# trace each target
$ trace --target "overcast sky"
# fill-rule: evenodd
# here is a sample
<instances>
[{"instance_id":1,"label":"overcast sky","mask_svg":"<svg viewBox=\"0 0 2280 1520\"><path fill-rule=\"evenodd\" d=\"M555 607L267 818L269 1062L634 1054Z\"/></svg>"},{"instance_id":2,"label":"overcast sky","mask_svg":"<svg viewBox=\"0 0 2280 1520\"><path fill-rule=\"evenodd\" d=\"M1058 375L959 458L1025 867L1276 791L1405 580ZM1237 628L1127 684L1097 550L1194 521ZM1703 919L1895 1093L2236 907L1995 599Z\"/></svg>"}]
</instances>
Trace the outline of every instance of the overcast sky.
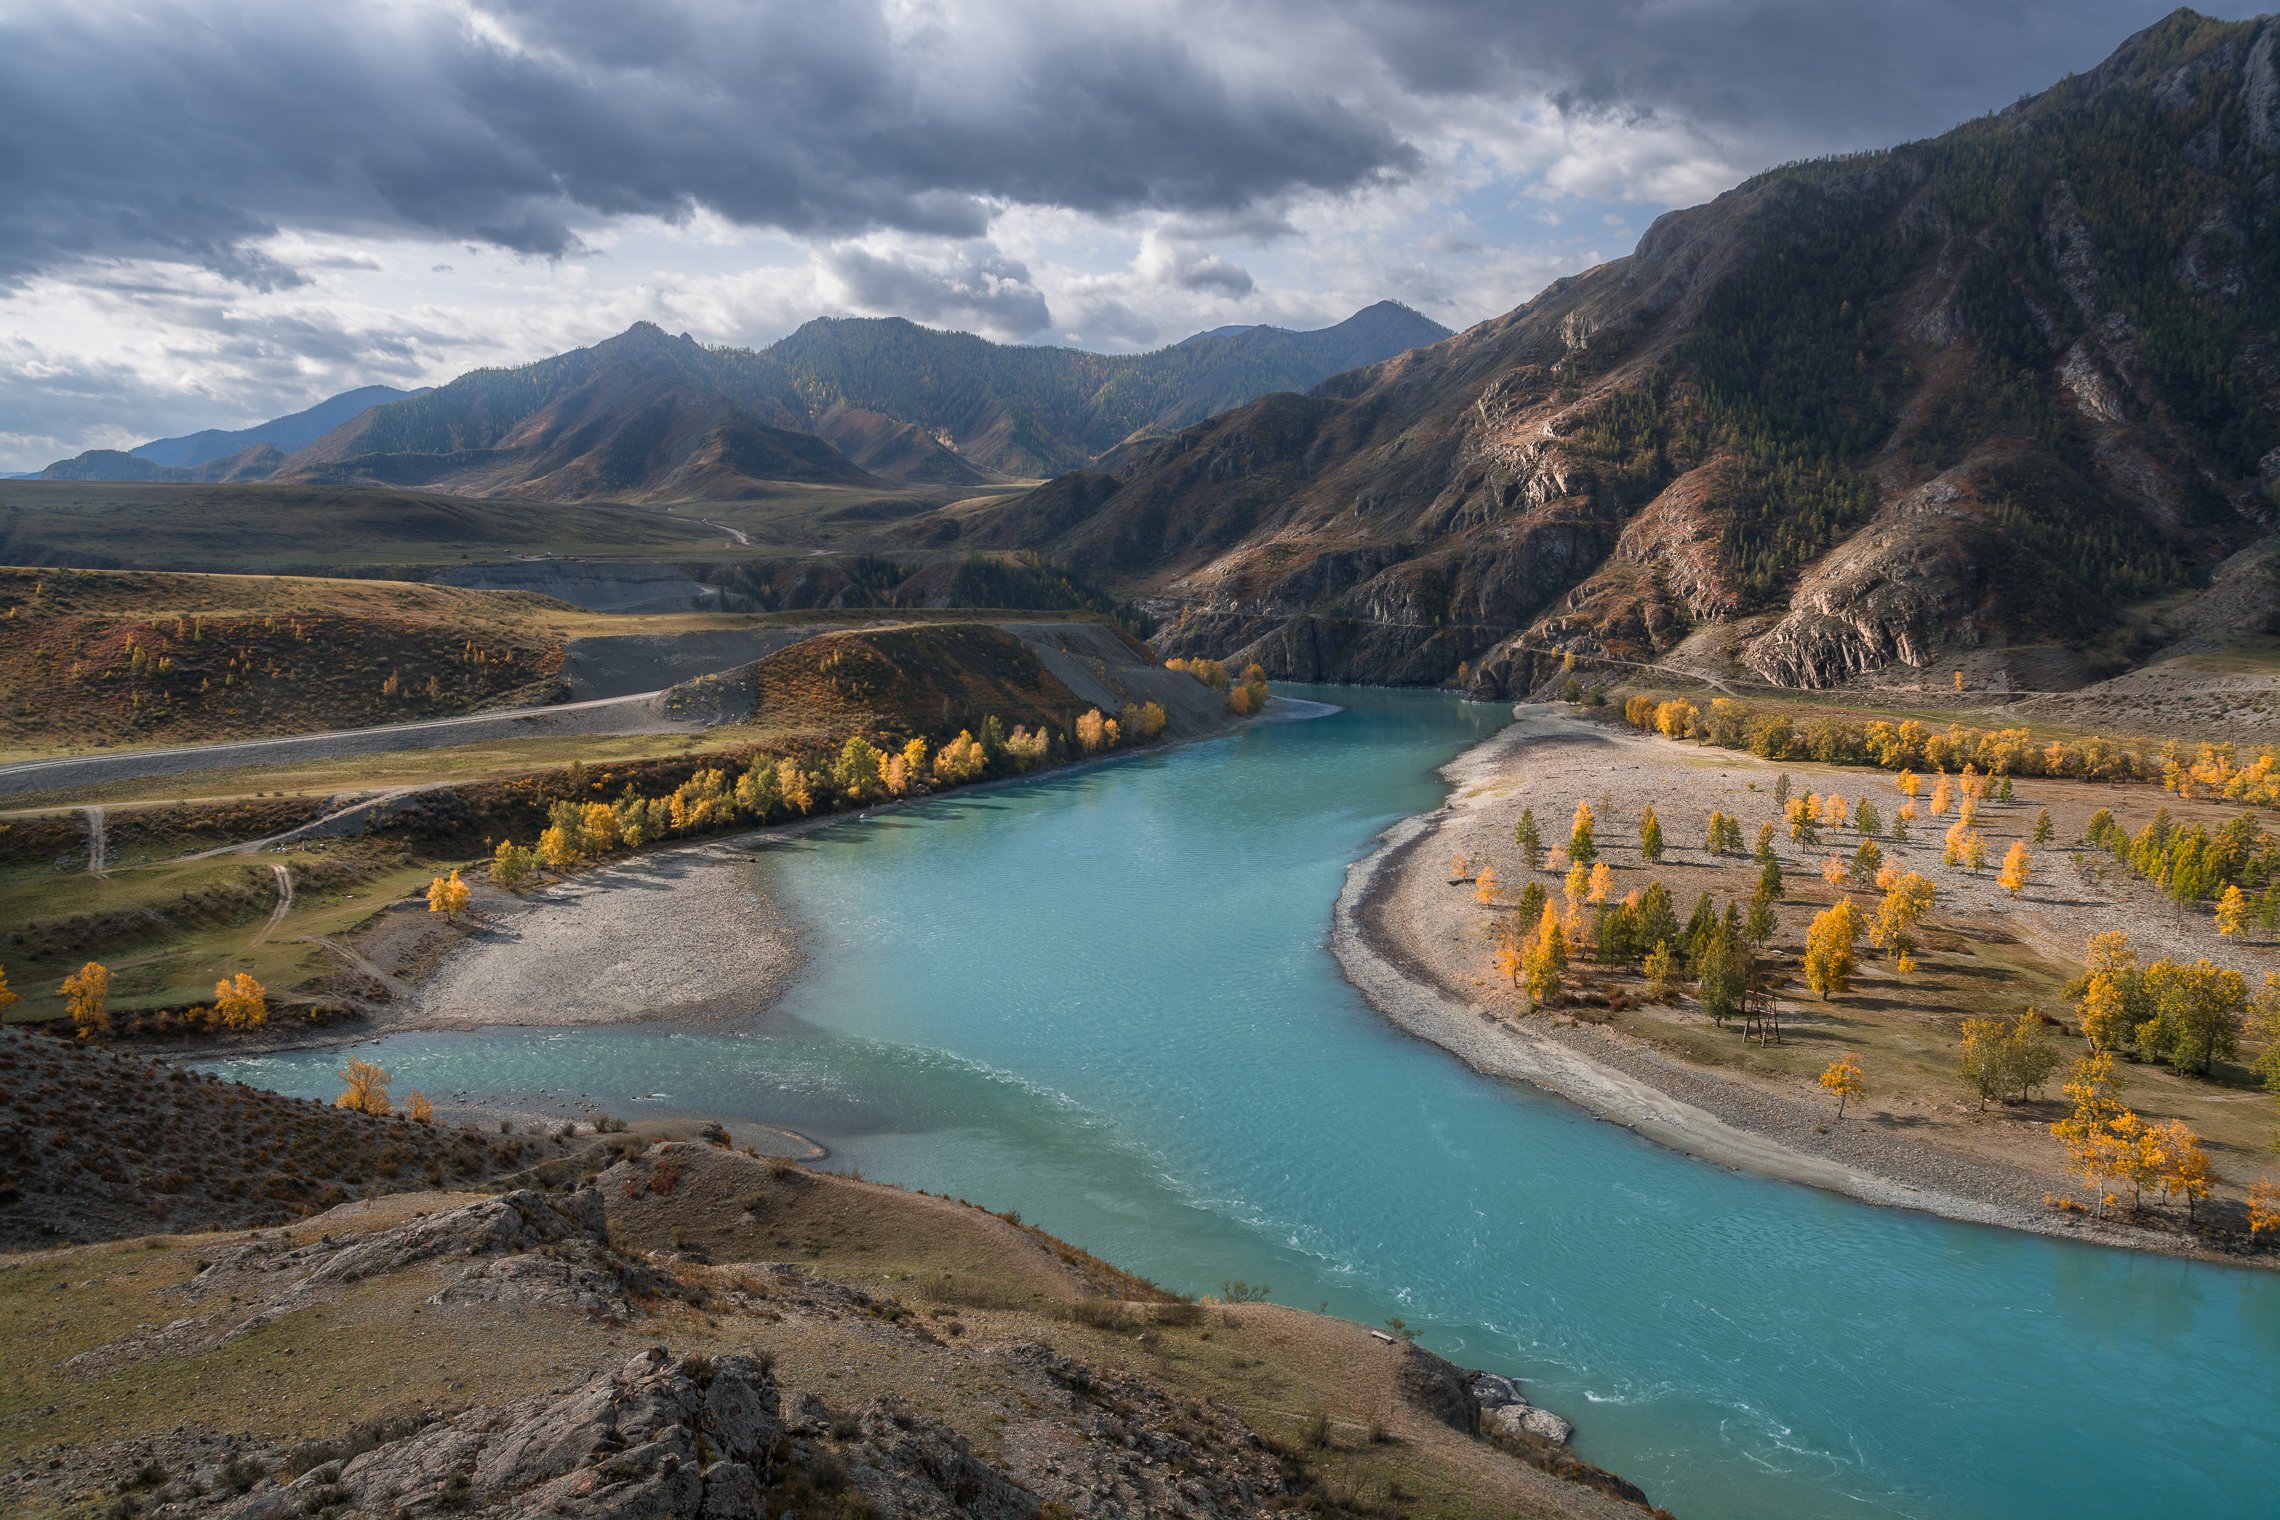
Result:
<instances>
[{"instance_id":1,"label":"overcast sky","mask_svg":"<svg viewBox=\"0 0 2280 1520\"><path fill-rule=\"evenodd\" d=\"M1459 327L1512 308L1557 276L1627 252L1651 220L1779 161L1924 137L2094 64L2165 7L2117 0L1039 0L0 0L0 471L207 426L243 426L361 383L424 384L597 341L644 317L712 343L764 344L818 314L898 315L1002 339L1128 351L1234 321L1317 327L1388 296Z\"/></svg>"}]
</instances>

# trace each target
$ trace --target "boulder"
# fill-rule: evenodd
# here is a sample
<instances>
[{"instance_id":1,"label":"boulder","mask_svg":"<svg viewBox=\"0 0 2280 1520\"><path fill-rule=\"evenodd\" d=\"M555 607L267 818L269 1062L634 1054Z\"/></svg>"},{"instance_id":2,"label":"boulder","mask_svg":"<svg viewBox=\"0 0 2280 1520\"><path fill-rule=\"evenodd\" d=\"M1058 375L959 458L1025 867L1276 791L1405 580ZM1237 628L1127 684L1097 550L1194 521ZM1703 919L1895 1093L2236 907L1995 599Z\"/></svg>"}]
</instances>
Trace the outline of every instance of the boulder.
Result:
<instances>
[{"instance_id":1,"label":"boulder","mask_svg":"<svg viewBox=\"0 0 2280 1520\"><path fill-rule=\"evenodd\" d=\"M1483 1411L1482 1430L1485 1435L1510 1439L1526 1435L1565 1446L1573 1439L1573 1426L1551 1411L1523 1404L1511 1404Z\"/></svg>"},{"instance_id":2,"label":"boulder","mask_svg":"<svg viewBox=\"0 0 2280 1520\"><path fill-rule=\"evenodd\" d=\"M1466 1388L1483 1412L1515 1405L1526 1407L1529 1402L1514 1379L1506 1376L1487 1372L1475 1371L1465 1374Z\"/></svg>"}]
</instances>

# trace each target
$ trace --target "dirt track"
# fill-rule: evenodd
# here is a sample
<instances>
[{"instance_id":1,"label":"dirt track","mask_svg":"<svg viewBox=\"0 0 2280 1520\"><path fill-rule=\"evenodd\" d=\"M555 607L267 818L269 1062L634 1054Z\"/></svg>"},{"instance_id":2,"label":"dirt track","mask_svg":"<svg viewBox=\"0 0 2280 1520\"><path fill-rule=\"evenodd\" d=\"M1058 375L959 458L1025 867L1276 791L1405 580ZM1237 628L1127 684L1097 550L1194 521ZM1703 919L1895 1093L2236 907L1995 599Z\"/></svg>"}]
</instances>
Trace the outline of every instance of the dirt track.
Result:
<instances>
[{"instance_id":1,"label":"dirt track","mask_svg":"<svg viewBox=\"0 0 2280 1520\"><path fill-rule=\"evenodd\" d=\"M0 797L95 786L113 782L231 768L337 759L349 756L433 748L499 739L676 731L685 726L656 717L647 702L653 691L586 702L470 715L402 724L214 744L76 756L0 765Z\"/></svg>"}]
</instances>

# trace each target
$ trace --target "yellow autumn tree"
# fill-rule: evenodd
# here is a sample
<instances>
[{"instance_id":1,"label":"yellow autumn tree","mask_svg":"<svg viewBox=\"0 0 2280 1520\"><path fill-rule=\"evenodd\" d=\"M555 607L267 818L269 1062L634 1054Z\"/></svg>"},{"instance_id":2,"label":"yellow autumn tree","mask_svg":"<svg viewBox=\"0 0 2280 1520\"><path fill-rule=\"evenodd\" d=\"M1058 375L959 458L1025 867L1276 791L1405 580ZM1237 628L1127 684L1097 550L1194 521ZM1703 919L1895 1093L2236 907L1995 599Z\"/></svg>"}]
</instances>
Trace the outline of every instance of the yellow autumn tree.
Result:
<instances>
[{"instance_id":1,"label":"yellow autumn tree","mask_svg":"<svg viewBox=\"0 0 2280 1520\"><path fill-rule=\"evenodd\" d=\"M1849 895L1815 917L1808 930L1803 967L1808 986L1826 1001L1847 992L1856 966L1856 942L1862 927L1862 917Z\"/></svg>"},{"instance_id":2,"label":"yellow autumn tree","mask_svg":"<svg viewBox=\"0 0 2280 1520\"><path fill-rule=\"evenodd\" d=\"M2160 1127L2156 1141L2161 1158L2157 1179L2163 1191L2171 1199L2182 1197L2187 1204L2189 1222L2194 1218L2198 1202L2210 1196L2214 1186L2213 1171L2196 1133L2181 1120L2172 1120Z\"/></svg>"},{"instance_id":3,"label":"yellow autumn tree","mask_svg":"<svg viewBox=\"0 0 2280 1520\"><path fill-rule=\"evenodd\" d=\"M1148 743L1160 737L1168 723L1168 715L1162 705L1153 701L1145 701L1135 704L1129 704L1122 710L1122 730L1133 742Z\"/></svg>"},{"instance_id":4,"label":"yellow autumn tree","mask_svg":"<svg viewBox=\"0 0 2280 1520\"><path fill-rule=\"evenodd\" d=\"M1846 862L1838 854L1832 854L1824 861L1821 871L1824 882L1831 886L1842 886L1848 873Z\"/></svg>"},{"instance_id":5,"label":"yellow autumn tree","mask_svg":"<svg viewBox=\"0 0 2280 1520\"><path fill-rule=\"evenodd\" d=\"M266 992L264 986L249 973L241 971L233 977L217 981L214 990L214 1007L216 1015L225 1027L235 1030L261 1027L267 1020Z\"/></svg>"},{"instance_id":6,"label":"yellow autumn tree","mask_svg":"<svg viewBox=\"0 0 2280 1520\"><path fill-rule=\"evenodd\" d=\"M1846 1103L1865 1094L1865 1075L1857 1054L1847 1051L1828 1065L1819 1077L1820 1085L1839 1100L1837 1118L1842 1119Z\"/></svg>"},{"instance_id":7,"label":"yellow autumn tree","mask_svg":"<svg viewBox=\"0 0 2280 1520\"><path fill-rule=\"evenodd\" d=\"M1479 870L1476 880L1475 895L1476 902L1486 905L1494 905L1498 900L1498 885L1497 876L1493 865L1483 865Z\"/></svg>"},{"instance_id":8,"label":"yellow autumn tree","mask_svg":"<svg viewBox=\"0 0 2280 1520\"><path fill-rule=\"evenodd\" d=\"M946 784L960 784L976 780L986 767L986 755L982 745L967 730L961 730L956 738L943 745L934 758L933 769L936 779Z\"/></svg>"},{"instance_id":9,"label":"yellow autumn tree","mask_svg":"<svg viewBox=\"0 0 2280 1520\"><path fill-rule=\"evenodd\" d=\"M385 1116L393 1112L388 1091L392 1076L375 1062L350 1056L338 1072L344 1083L344 1089L334 1102L336 1107L375 1116Z\"/></svg>"},{"instance_id":10,"label":"yellow autumn tree","mask_svg":"<svg viewBox=\"0 0 2280 1520\"><path fill-rule=\"evenodd\" d=\"M2096 972L2087 979L2078 1008L2084 1036L2094 1050L2111 1051L2125 1047L2131 1038L2134 1026L2125 989L2120 976L2109 972Z\"/></svg>"},{"instance_id":11,"label":"yellow autumn tree","mask_svg":"<svg viewBox=\"0 0 2280 1520\"><path fill-rule=\"evenodd\" d=\"M1508 915L1497 923L1493 940L1493 958L1497 971L1517 989L1520 985L1525 964L1526 952L1522 927L1514 915Z\"/></svg>"},{"instance_id":12,"label":"yellow autumn tree","mask_svg":"<svg viewBox=\"0 0 2280 1520\"><path fill-rule=\"evenodd\" d=\"M2050 1125L2053 1134L2063 1143L2073 1164L2097 1195L2099 1213L2103 1213L2107 1182L2119 1174L2123 1151L2135 1151L2136 1118L2118 1103L2118 1081L2112 1051L2098 1049L2077 1062L2062 1088L2071 1106L2069 1116Z\"/></svg>"},{"instance_id":13,"label":"yellow autumn tree","mask_svg":"<svg viewBox=\"0 0 2280 1520\"><path fill-rule=\"evenodd\" d=\"M1895 971L1904 976L1916 969L1917 933L1937 894L1934 882L1918 873L1899 871L1887 882L1880 872L1880 882L1886 892L1867 928L1871 943L1892 957Z\"/></svg>"},{"instance_id":14,"label":"yellow autumn tree","mask_svg":"<svg viewBox=\"0 0 2280 1520\"><path fill-rule=\"evenodd\" d=\"M2218 902L2215 912L2215 926L2221 936L2240 936L2245 934L2249 916L2249 905L2245 895L2236 883L2226 887Z\"/></svg>"},{"instance_id":15,"label":"yellow autumn tree","mask_svg":"<svg viewBox=\"0 0 2280 1520\"><path fill-rule=\"evenodd\" d=\"M2006 853L1997 880L2013 897L2020 895L2029 883L2032 875L2032 859L2024 841L2014 841Z\"/></svg>"},{"instance_id":16,"label":"yellow autumn tree","mask_svg":"<svg viewBox=\"0 0 2280 1520\"><path fill-rule=\"evenodd\" d=\"M21 1002L20 995L14 993L9 985L5 967L0 965L0 1012Z\"/></svg>"},{"instance_id":17,"label":"yellow autumn tree","mask_svg":"<svg viewBox=\"0 0 2280 1520\"><path fill-rule=\"evenodd\" d=\"M1097 753L1107 746L1107 720L1097 707L1090 709L1078 718L1074 729L1080 750L1086 754Z\"/></svg>"},{"instance_id":18,"label":"yellow autumn tree","mask_svg":"<svg viewBox=\"0 0 2280 1520\"><path fill-rule=\"evenodd\" d=\"M1919 795L1922 785L1921 777L1911 769L1902 768L1895 776L1894 783L1898 791L1912 802Z\"/></svg>"},{"instance_id":19,"label":"yellow autumn tree","mask_svg":"<svg viewBox=\"0 0 2280 1520\"><path fill-rule=\"evenodd\" d=\"M433 878L427 892L427 901L430 913L441 913L449 920L453 920L467 908L472 891L462 880L459 870L455 868L448 875Z\"/></svg>"},{"instance_id":20,"label":"yellow autumn tree","mask_svg":"<svg viewBox=\"0 0 2280 1520\"><path fill-rule=\"evenodd\" d=\"M407 1094L403 1111L406 1118L412 1121L424 1124L433 1122L435 1109L432 1101L420 1090L414 1089Z\"/></svg>"},{"instance_id":21,"label":"yellow autumn tree","mask_svg":"<svg viewBox=\"0 0 2280 1520\"><path fill-rule=\"evenodd\" d=\"M786 757L779 761L777 769L778 792L788 811L798 816L805 816L812 811L814 804L813 786L807 773L796 760Z\"/></svg>"},{"instance_id":22,"label":"yellow autumn tree","mask_svg":"<svg viewBox=\"0 0 2280 1520\"><path fill-rule=\"evenodd\" d=\"M1531 999L1539 1005L1550 1005L1558 1000L1560 979L1567 966L1567 945L1565 933L1557 913L1551 904L1547 902L1536 933L1528 947L1523 962L1523 984Z\"/></svg>"},{"instance_id":23,"label":"yellow autumn tree","mask_svg":"<svg viewBox=\"0 0 2280 1520\"><path fill-rule=\"evenodd\" d=\"M1472 881L1475 877L1473 864L1469 855L1460 851L1451 854L1448 863L1449 880L1451 884L1460 884Z\"/></svg>"},{"instance_id":24,"label":"yellow autumn tree","mask_svg":"<svg viewBox=\"0 0 2280 1520\"><path fill-rule=\"evenodd\" d=\"M1593 905L1604 903L1612 891L1611 869L1605 861L1594 863L1589 875L1586 900Z\"/></svg>"},{"instance_id":25,"label":"yellow autumn tree","mask_svg":"<svg viewBox=\"0 0 2280 1520\"><path fill-rule=\"evenodd\" d=\"M2267 1177L2251 1184L2247 1197L2248 1223L2252 1239L2270 1232L2280 1232L2280 1185Z\"/></svg>"},{"instance_id":26,"label":"yellow autumn tree","mask_svg":"<svg viewBox=\"0 0 2280 1520\"><path fill-rule=\"evenodd\" d=\"M579 842L565 826L554 823L539 835L536 845L538 860L550 870L565 871L576 865L581 858Z\"/></svg>"},{"instance_id":27,"label":"yellow autumn tree","mask_svg":"<svg viewBox=\"0 0 2280 1520\"><path fill-rule=\"evenodd\" d=\"M79 1038L88 1039L108 1037L113 1030L107 1004L111 983L111 972L102 964L90 961L62 981L59 990Z\"/></svg>"},{"instance_id":28,"label":"yellow autumn tree","mask_svg":"<svg viewBox=\"0 0 2280 1520\"><path fill-rule=\"evenodd\" d=\"M1952 804L1953 795L1949 778L1942 773L1937 780L1929 802L1929 813L1936 817L1944 814Z\"/></svg>"}]
</instances>

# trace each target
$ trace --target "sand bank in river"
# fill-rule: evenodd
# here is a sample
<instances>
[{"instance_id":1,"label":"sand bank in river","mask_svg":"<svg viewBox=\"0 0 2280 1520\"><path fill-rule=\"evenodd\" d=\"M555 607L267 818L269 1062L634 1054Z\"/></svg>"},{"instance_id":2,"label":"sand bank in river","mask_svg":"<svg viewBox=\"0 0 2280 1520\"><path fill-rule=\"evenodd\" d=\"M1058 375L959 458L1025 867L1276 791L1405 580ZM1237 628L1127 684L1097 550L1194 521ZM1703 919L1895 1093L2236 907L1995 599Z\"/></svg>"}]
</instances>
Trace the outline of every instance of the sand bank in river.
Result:
<instances>
[{"instance_id":1,"label":"sand bank in river","mask_svg":"<svg viewBox=\"0 0 2280 1520\"><path fill-rule=\"evenodd\" d=\"M1529 1082L1665 1145L1727 1167L1816 1186L1880 1205L1911 1208L1965 1221L2186 1254L2204 1254L2200 1245L2179 1231L2097 1221L2051 1210L2043 1199L2067 1184L2053 1173L1908 1137L1916 1116L1880 1111L1871 1101L1834 1123L1829 1106L1741 1072L1707 1068L1612 1027L1561 1016L1519 1016L1509 992L1488 975L1487 912L1448 880L1447 857L1497 839L1507 846L1532 773L1538 786L1531 800L1548 839L1563 833L1574 795L1604 798L1627 820L1648 800L1668 815L1674 796L1703 796L1702 758L1694 752L1581 720L1558 708L1523 707L1515 723L1443 768L1454 788L1447 804L1388 829L1373 852L1353 866L1335 909L1332 947L1347 977L1380 1012L1406 1031L1441 1046L1483 1073ZM1547 813L1546 783L1570 801ZM1731 772L1755 764L1747 757L1718 756ZM1684 914L1694 888L1674 884ZM1675 863L1661 874L1685 878Z\"/></svg>"}]
</instances>

